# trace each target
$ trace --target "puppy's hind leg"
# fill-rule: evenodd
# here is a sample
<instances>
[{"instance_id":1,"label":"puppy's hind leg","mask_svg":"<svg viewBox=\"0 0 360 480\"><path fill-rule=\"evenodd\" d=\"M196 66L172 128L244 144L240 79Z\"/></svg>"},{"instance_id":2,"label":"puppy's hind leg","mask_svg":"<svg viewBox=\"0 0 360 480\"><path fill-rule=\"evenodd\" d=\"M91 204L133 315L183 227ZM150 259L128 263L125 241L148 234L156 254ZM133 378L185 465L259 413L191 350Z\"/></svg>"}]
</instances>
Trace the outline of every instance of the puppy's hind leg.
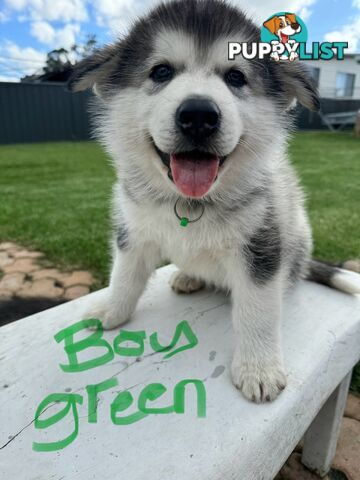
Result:
<instances>
[{"instance_id":1,"label":"puppy's hind leg","mask_svg":"<svg viewBox=\"0 0 360 480\"><path fill-rule=\"evenodd\" d=\"M137 302L145 287L148 279L159 261L158 249L152 245L142 245L123 249L116 247L109 287L104 296L86 312L86 318L97 318L101 320L104 329L112 329L126 322L130 317L135 309Z\"/></svg>"},{"instance_id":2,"label":"puppy's hind leg","mask_svg":"<svg viewBox=\"0 0 360 480\"><path fill-rule=\"evenodd\" d=\"M170 282L172 289L177 293L192 293L204 288L205 282L199 279L192 277L181 271L176 271L172 276Z\"/></svg>"}]
</instances>

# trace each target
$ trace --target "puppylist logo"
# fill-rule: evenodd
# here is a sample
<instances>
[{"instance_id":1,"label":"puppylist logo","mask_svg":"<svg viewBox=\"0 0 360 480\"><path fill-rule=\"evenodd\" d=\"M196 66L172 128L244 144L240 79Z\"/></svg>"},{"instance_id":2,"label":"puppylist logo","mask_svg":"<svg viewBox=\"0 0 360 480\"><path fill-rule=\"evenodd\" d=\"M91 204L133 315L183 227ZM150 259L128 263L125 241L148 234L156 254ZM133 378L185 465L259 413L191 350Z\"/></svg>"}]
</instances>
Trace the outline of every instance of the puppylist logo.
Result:
<instances>
[{"instance_id":1,"label":"puppylist logo","mask_svg":"<svg viewBox=\"0 0 360 480\"><path fill-rule=\"evenodd\" d=\"M288 61L292 62L297 59L304 60L330 60L334 58L338 60L343 60L344 56L344 50L348 48L348 42L314 42L310 45L310 49L307 44L308 34L307 27L300 17L292 13L284 12L280 12L273 15L264 22L261 28L259 43L247 43L229 42L228 47L228 56L229 60L234 60L236 56L241 55L246 59L262 59L269 55L275 62L284 61Z\"/></svg>"}]
</instances>

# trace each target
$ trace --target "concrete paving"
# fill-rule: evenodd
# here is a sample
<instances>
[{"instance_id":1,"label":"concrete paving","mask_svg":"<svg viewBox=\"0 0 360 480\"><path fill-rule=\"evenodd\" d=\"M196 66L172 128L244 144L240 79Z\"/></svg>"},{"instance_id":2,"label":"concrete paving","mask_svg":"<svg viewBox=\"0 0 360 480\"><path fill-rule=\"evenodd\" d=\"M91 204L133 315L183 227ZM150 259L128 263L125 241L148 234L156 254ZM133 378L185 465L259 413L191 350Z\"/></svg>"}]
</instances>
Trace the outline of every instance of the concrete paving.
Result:
<instances>
[{"instance_id":1,"label":"concrete paving","mask_svg":"<svg viewBox=\"0 0 360 480\"><path fill-rule=\"evenodd\" d=\"M48 268L44 267L43 263L44 256L41 252L28 250L12 242L4 242L0 244L0 301L10 300L14 297L23 298L39 298L62 299L71 300L89 293L91 285L94 283L94 278L88 271L76 270L72 272L62 272L56 268Z\"/></svg>"}]
</instances>

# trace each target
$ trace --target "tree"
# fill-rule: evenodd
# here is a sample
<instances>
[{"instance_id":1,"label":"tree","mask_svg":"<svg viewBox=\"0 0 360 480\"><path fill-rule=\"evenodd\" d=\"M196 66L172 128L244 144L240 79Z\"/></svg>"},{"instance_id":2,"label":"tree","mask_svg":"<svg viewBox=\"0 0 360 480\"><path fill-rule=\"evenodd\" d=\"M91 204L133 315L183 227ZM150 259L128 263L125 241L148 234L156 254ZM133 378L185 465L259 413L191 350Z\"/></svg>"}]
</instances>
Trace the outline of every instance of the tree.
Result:
<instances>
[{"instance_id":1,"label":"tree","mask_svg":"<svg viewBox=\"0 0 360 480\"><path fill-rule=\"evenodd\" d=\"M28 75L22 78L21 81L30 82L55 81L65 81L69 78L72 69L75 64L86 56L90 55L95 48L97 42L96 40L96 36L92 34L88 34L84 44L74 44L70 49L60 48L48 52L45 65L41 74Z\"/></svg>"},{"instance_id":2,"label":"tree","mask_svg":"<svg viewBox=\"0 0 360 480\"><path fill-rule=\"evenodd\" d=\"M69 55L69 51L63 48L58 49L51 50L47 55L46 64L43 70L45 74L49 73L62 72L72 67L72 63L70 62Z\"/></svg>"},{"instance_id":3,"label":"tree","mask_svg":"<svg viewBox=\"0 0 360 480\"><path fill-rule=\"evenodd\" d=\"M85 43L80 45L75 44L68 50L64 48L56 49L53 50L48 53L47 56L46 64L44 68L44 72L47 73L61 72L67 70L73 66L78 61L87 56L91 54L94 49L96 45L96 36L92 34L88 34L87 39Z\"/></svg>"},{"instance_id":4,"label":"tree","mask_svg":"<svg viewBox=\"0 0 360 480\"><path fill-rule=\"evenodd\" d=\"M71 47L71 51L75 53L79 59L82 59L90 55L94 50L97 42L95 34L88 34L86 38L87 38L86 42L83 44L79 46L75 44Z\"/></svg>"}]
</instances>

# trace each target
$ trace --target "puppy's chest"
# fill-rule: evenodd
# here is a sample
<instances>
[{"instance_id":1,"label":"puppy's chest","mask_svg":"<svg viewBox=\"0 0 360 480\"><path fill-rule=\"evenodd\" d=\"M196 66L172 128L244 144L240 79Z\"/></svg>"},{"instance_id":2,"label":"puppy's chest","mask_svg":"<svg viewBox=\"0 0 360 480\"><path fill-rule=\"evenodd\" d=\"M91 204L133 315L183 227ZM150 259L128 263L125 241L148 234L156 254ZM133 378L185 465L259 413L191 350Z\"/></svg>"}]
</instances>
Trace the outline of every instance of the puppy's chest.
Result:
<instances>
[{"instance_id":1,"label":"puppy's chest","mask_svg":"<svg viewBox=\"0 0 360 480\"><path fill-rule=\"evenodd\" d=\"M153 237L161 248L164 255L168 256L186 258L194 258L205 257L210 259L214 259L230 253L236 245L236 239L229 236L220 230L209 228L205 219L202 225L200 220L196 223L190 223L186 226L181 226L177 219L171 226L160 225L156 232L153 232Z\"/></svg>"},{"instance_id":2,"label":"puppy's chest","mask_svg":"<svg viewBox=\"0 0 360 480\"><path fill-rule=\"evenodd\" d=\"M221 287L225 287L226 271L226 266L234 252L231 241L215 242L208 238L202 241L202 235L197 236L195 232L190 232L187 227L179 227L179 230L175 230L165 239L164 237L160 245L162 258L169 260L188 274L200 277Z\"/></svg>"},{"instance_id":3,"label":"puppy's chest","mask_svg":"<svg viewBox=\"0 0 360 480\"><path fill-rule=\"evenodd\" d=\"M134 226L137 238L141 241L148 241L153 242L158 246L162 258L169 260L189 273L193 273L213 281L225 276L226 264L238 248L242 240L230 229L223 225L218 225L212 219L205 215L197 221L181 227L179 220L171 209L163 209L150 212L145 210L138 212Z\"/></svg>"}]
</instances>

